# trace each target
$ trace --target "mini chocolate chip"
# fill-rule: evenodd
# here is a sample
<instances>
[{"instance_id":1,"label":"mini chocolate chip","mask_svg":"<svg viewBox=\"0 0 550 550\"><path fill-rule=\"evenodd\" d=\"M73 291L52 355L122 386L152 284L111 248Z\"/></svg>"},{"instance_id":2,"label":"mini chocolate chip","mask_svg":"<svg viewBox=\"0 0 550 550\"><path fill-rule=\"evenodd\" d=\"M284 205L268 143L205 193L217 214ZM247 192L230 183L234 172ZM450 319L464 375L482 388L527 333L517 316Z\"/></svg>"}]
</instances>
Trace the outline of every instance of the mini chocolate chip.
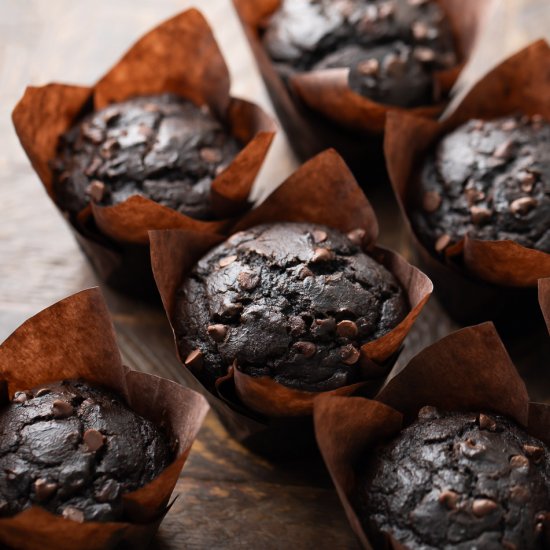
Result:
<instances>
[{"instance_id":1,"label":"mini chocolate chip","mask_svg":"<svg viewBox=\"0 0 550 550\"><path fill-rule=\"evenodd\" d=\"M105 191L105 187L104 183L98 180L94 180L86 187L86 193L90 198L96 202L100 202L104 195Z\"/></svg>"},{"instance_id":2,"label":"mini chocolate chip","mask_svg":"<svg viewBox=\"0 0 550 550\"><path fill-rule=\"evenodd\" d=\"M96 156L95 156L87 167L84 172L86 176L91 176L97 172L101 166L102 166L103 162L100 157Z\"/></svg>"},{"instance_id":3,"label":"mini chocolate chip","mask_svg":"<svg viewBox=\"0 0 550 550\"><path fill-rule=\"evenodd\" d=\"M464 193L467 201L468 205L471 206L485 198L485 193L482 191L477 189L473 188L466 188Z\"/></svg>"},{"instance_id":4,"label":"mini chocolate chip","mask_svg":"<svg viewBox=\"0 0 550 550\"><path fill-rule=\"evenodd\" d=\"M66 401L61 400L57 399L53 401L52 408L52 413L54 417L60 419L68 417L73 414L74 410L71 404Z\"/></svg>"},{"instance_id":5,"label":"mini chocolate chip","mask_svg":"<svg viewBox=\"0 0 550 550\"><path fill-rule=\"evenodd\" d=\"M51 393L51 390L47 388L42 388L35 392L35 397L40 397L48 394Z\"/></svg>"},{"instance_id":6,"label":"mini chocolate chip","mask_svg":"<svg viewBox=\"0 0 550 550\"><path fill-rule=\"evenodd\" d=\"M359 360L360 356L360 351L356 348L350 344L350 345L343 346L340 350L340 354L342 362L348 365L353 365Z\"/></svg>"},{"instance_id":7,"label":"mini chocolate chip","mask_svg":"<svg viewBox=\"0 0 550 550\"><path fill-rule=\"evenodd\" d=\"M100 128L94 127L87 123L81 126L82 135L89 141L97 145L103 140L103 132Z\"/></svg>"},{"instance_id":8,"label":"mini chocolate chip","mask_svg":"<svg viewBox=\"0 0 550 550\"><path fill-rule=\"evenodd\" d=\"M405 65L404 61L395 54L390 53L385 56L383 60L382 66L384 71L390 76L399 76L403 73Z\"/></svg>"},{"instance_id":9,"label":"mini chocolate chip","mask_svg":"<svg viewBox=\"0 0 550 550\"><path fill-rule=\"evenodd\" d=\"M209 163L217 163L221 161L223 157L221 151L218 149L209 147L205 147L200 149L199 153L202 160Z\"/></svg>"},{"instance_id":10,"label":"mini chocolate chip","mask_svg":"<svg viewBox=\"0 0 550 550\"><path fill-rule=\"evenodd\" d=\"M62 512L62 516L66 519L80 523L84 522L84 513L80 510L76 508L71 506L66 506Z\"/></svg>"},{"instance_id":11,"label":"mini chocolate chip","mask_svg":"<svg viewBox=\"0 0 550 550\"><path fill-rule=\"evenodd\" d=\"M361 228L357 228L347 233L347 237L351 242L357 246L361 246L366 235L366 231Z\"/></svg>"},{"instance_id":12,"label":"mini chocolate chip","mask_svg":"<svg viewBox=\"0 0 550 550\"><path fill-rule=\"evenodd\" d=\"M107 125L113 122L120 117L120 111L119 111L115 109L111 109L109 110L103 114L103 120Z\"/></svg>"},{"instance_id":13,"label":"mini chocolate chip","mask_svg":"<svg viewBox=\"0 0 550 550\"><path fill-rule=\"evenodd\" d=\"M527 444L522 447L525 454L536 463L540 461L544 455L544 449L541 447Z\"/></svg>"},{"instance_id":14,"label":"mini chocolate chip","mask_svg":"<svg viewBox=\"0 0 550 550\"><path fill-rule=\"evenodd\" d=\"M309 358L315 355L317 348L315 344L311 342L305 341L298 341L293 344L292 348L298 353L304 356L304 357Z\"/></svg>"},{"instance_id":15,"label":"mini chocolate chip","mask_svg":"<svg viewBox=\"0 0 550 550\"><path fill-rule=\"evenodd\" d=\"M428 26L424 22L419 21L412 23L411 30L413 35L415 39L419 40L423 40L427 38L429 31Z\"/></svg>"},{"instance_id":16,"label":"mini chocolate chip","mask_svg":"<svg viewBox=\"0 0 550 550\"><path fill-rule=\"evenodd\" d=\"M479 414L478 420L479 426L481 430L495 431L497 426L496 421L492 418L491 417L481 413L482 414Z\"/></svg>"},{"instance_id":17,"label":"mini chocolate chip","mask_svg":"<svg viewBox=\"0 0 550 550\"><path fill-rule=\"evenodd\" d=\"M40 503L50 498L57 490L59 484L52 482L48 482L46 479L40 478L34 482L34 487L36 498Z\"/></svg>"},{"instance_id":18,"label":"mini chocolate chip","mask_svg":"<svg viewBox=\"0 0 550 550\"><path fill-rule=\"evenodd\" d=\"M216 342L223 342L226 336L228 331L228 327L223 324L216 324L212 325L209 325L207 328L208 335Z\"/></svg>"},{"instance_id":19,"label":"mini chocolate chip","mask_svg":"<svg viewBox=\"0 0 550 550\"><path fill-rule=\"evenodd\" d=\"M434 247L436 251L436 252L441 253L451 242L451 237L447 234L442 234L436 241Z\"/></svg>"},{"instance_id":20,"label":"mini chocolate chip","mask_svg":"<svg viewBox=\"0 0 550 550\"><path fill-rule=\"evenodd\" d=\"M489 514L498 508L498 504L492 500L483 498L475 499L472 505L472 511L475 516L479 517L483 517Z\"/></svg>"},{"instance_id":21,"label":"mini chocolate chip","mask_svg":"<svg viewBox=\"0 0 550 550\"><path fill-rule=\"evenodd\" d=\"M423 406L418 412L418 420L422 421L431 420L439 418L439 412L436 407L430 406Z\"/></svg>"},{"instance_id":22,"label":"mini chocolate chip","mask_svg":"<svg viewBox=\"0 0 550 550\"><path fill-rule=\"evenodd\" d=\"M160 108L157 104L151 103L145 103L142 108L144 111L153 113L160 112L161 109Z\"/></svg>"},{"instance_id":23,"label":"mini chocolate chip","mask_svg":"<svg viewBox=\"0 0 550 550\"><path fill-rule=\"evenodd\" d=\"M377 59L371 58L372 59L367 59L360 62L357 66L357 71L361 74L365 76L373 76L377 75L379 71L380 65Z\"/></svg>"},{"instance_id":24,"label":"mini chocolate chip","mask_svg":"<svg viewBox=\"0 0 550 550\"><path fill-rule=\"evenodd\" d=\"M336 331L339 336L347 338L354 338L358 333L358 328L355 322L348 320L341 320L336 326Z\"/></svg>"},{"instance_id":25,"label":"mini chocolate chip","mask_svg":"<svg viewBox=\"0 0 550 550\"><path fill-rule=\"evenodd\" d=\"M502 130L507 131L512 131L517 128L517 122L513 119L509 120L507 120L502 123L501 128Z\"/></svg>"},{"instance_id":26,"label":"mini chocolate chip","mask_svg":"<svg viewBox=\"0 0 550 550\"><path fill-rule=\"evenodd\" d=\"M492 211L484 207L472 206L470 209L470 214L474 225L482 225L488 222L492 215Z\"/></svg>"},{"instance_id":27,"label":"mini chocolate chip","mask_svg":"<svg viewBox=\"0 0 550 550\"><path fill-rule=\"evenodd\" d=\"M441 204L442 200L441 195L436 191L426 191L423 195L422 202L422 206L425 211L429 213L432 213L438 210Z\"/></svg>"},{"instance_id":28,"label":"mini chocolate chip","mask_svg":"<svg viewBox=\"0 0 550 550\"><path fill-rule=\"evenodd\" d=\"M530 494L526 487L520 486L513 486L510 490L510 499L515 502L521 503L525 503L529 501L530 497Z\"/></svg>"},{"instance_id":29,"label":"mini chocolate chip","mask_svg":"<svg viewBox=\"0 0 550 550\"><path fill-rule=\"evenodd\" d=\"M242 304L237 302L233 302L227 299L222 302L221 315L225 318L230 318L234 317L238 315L242 312L243 308Z\"/></svg>"},{"instance_id":30,"label":"mini chocolate chip","mask_svg":"<svg viewBox=\"0 0 550 550\"><path fill-rule=\"evenodd\" d=\"M326 248L316 248L311 259L311 263L325 262L334 259L334 253L330 250Z\"/></svg>"},{"instance_id":31,"label":"mini chocolate chip","mask_svg":"<svg viewBox=\"0 0 550 550\"><path fill-rule=\"evenodd\" d=\"M295 337L301 335L305 331L306 325L304 320L299 316L293 316L289 318L290 334Z\"/></svg>"},{"instance_id":32,"label":"mini chocolate chip","mask_svg":"<svg viewBox=\"0 0 550 550\"><path fill-rule=\"evenodd\" d=\"M32 394L28 391L19 391L15 393L12 401L16 403L25 403L28 399L32 399Z\"/></svg>"},{"instance_id":33,"label":"mini chocolate chip","mask_svg":"<svg viewBox=\"0 0 550 550\"><path fill-rule=\"evenodd\" d=\"M461 453L469 458L474 458L484 453L487 448L482 444L477 444L473 439L469 438L464 441L459 443L459 449Z\"/></svg>"},{"instance_id":34,"label":"mini chocolate chip","mask_svg":"<svg viewBox=\"0 0 550 550\"><path fill-rule=\"evenodd\" d=\"M258 275L246 271L242 271L237 277L237 280L241 288L245 290L251 290L255 288L259 283L259 279Z\"/></svg>"},{"instance_id":35,"label":"mini chocolate chip","mask_svg":"<svg viewBox=\"0 0 550 550\"><path fill-rule=\"evenodd\" d=\"M379 5L378 14L380 18L384 19L391 16L395 13L395 6L393 2L389 1Z\"/></svg>"},{"instance_id":36,"label":"mini chocolate chip","mask_svg":"<svg viewBox=\"0 0 550 550\"><path fill-rule=\"evenodd\" d=\"M312 233L313 241L316 243L320 243L324 242L327 238L327 234L325 231L319 230L314 230Z\"/></svg>"},{"instance_id":37,"label":"mini chocolate chip","mask_svg":"<svg viewBox=\"0 0 550 550\"><path fill-rule=\"evenodd\" d=\"M99 431L95 429L89 429L84 432L83 437L84 444L85 444L90 452L94 452L102 448L105 442L105 436Z\"/></svg>"},{"instance_id":38,"label":"mini chocolate chip","mask_svg":"<svg viewBox=\"0 0 550 550\"><path fill-rule=\"evenodd\" d=\"M103 144L101 148L100 153L103 157L108 158L110 158L115 149L119 148L119 142L114 138L108 138Z\"/></svg>"},{"instance_id":39,"label":"mini chocolate chip","mask_svg":"<svg viewBox=\"0 0 550 550\"><path fill-rule=\"evenodd\" d=\"M120 493L120 484L116 481L112 479L108 479L103 485L100 490L95 493L96 500L102 503L109 502L113 501L117 499Z\"/></svg>"},{"instance_id":40,"label":"mini chocolate chip","mask_svg":"<svg viewBox=\"0 0 550 550\"><path fill-rule=\"evenodd\" d=\"M302 268L299 273L298 276L300 280L304 280L305 278L313 276L314 274L310 269L306 267L302 267Z\"/></svg>"},{"instance_id":41,"label":"mini chocolate chip","mask_svg":"<svg viewBox=\"0 0 550 550\"><path fill-rule=\"evenodd\" d=\"M514 144L512 140L507 140L498 146L497 146L493 153L493 157L501 159L506 159L510 157L513 150L513 146Z\"/></svg>"},{"instance_id":42,"label":"mini chocolate chip","mask_svg":"<svg viewBox=\"0 0 550 550\"><path fill-rule=\"evenodd\" d=\"M311 328L315 335L324 336L328 335L332 333L336 330L336 323L335 319L331 318L325 319L315 319L312 324Z\"/></svg>"},{"instance_id":43,"label":"mini chocolate chip","mask_svg":"<svg viewBox=\"0 0 550 550\"><path fill-rule=\"evenodd\" d=\"M536 179L535 175L530 172L526 171L519 174L518 177L520 185L521 190L526 193L531 193L533 189Z\"/></svg>"},{"instance_id":44,"label":"mini chocolate chip","mask_svg":"<svg viewBox=\"0 0 550 550\"><path fill-rule=\"evenodd\" d=\"M434 50L426 47L416 47L414 50L414 55L415 59L416 59L422 63L430 63L434 61L436 56Z\"/></svg>"},{"instance_id":45,"label":"mini chocolate chip","mask_svg":"<svg viewBox=\"0 0 550 550\"><path fill-rule=\"evenodd\" d=\"M538 205L537 200L532 197L522 197L513 201L510 205L510 211L515 215L525 215L535 207Z\"/></svg>"},{"instance_id":46,"label":"mini chocolate chip","mask_svg":"<svg viewBox=\"0 0 550 550\"><path fill-rule=\"evenodd\" d=\"M237 260L237 256L235 255L230 255L232 256L227 256L223 258L221 258L218 262L219 266L223 268L228 266L232 263Z\"/></svg>"},{"instance_id":47,"label":"mini chocolate chip","mask_svg":"<svg viewBox=\"0 0 550 550\"><path fill-rule=\"evenodd\" d=\"M515 455L511 457L510 462L510 466L515 469L524 469L529 468L529 459L526 457L522 455Z\"/></svg>"},{"instance_id":48,"label":"mini chocolate chip","mask_svg":"<svg viewBox=\"0 0 550 550\"><path fill-rule=\"evenodd\" d=\"M195 368L200 368L203 363L203 354L200 349L195 349L188 354L184 362L185 366Z\"/></svg>"},{"instance_id":49,"label":"mini chocolate chip","mask_svg":"<svg viewBox=\"0 0 550 550\"><path fill-rule=\"evenodd\" d=\"M460 497L459 494L454 491L450 490L445 491L441 492L438 498L438 502L450 510L455 510L457 506Z\"/></svg>"}]
</instances>

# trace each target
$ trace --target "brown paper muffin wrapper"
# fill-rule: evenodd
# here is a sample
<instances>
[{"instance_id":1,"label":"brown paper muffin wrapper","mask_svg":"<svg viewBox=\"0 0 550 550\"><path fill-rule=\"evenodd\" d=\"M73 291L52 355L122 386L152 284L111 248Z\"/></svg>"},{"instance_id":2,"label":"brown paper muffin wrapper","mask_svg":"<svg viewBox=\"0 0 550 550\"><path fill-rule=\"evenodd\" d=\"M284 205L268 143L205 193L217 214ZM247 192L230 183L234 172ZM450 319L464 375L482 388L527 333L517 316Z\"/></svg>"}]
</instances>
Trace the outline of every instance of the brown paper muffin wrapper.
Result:
<instances>
[{"instance_id":1,"label":"brown paper muffin wrapper","mask_svg":"<svg viewBox=\"0 0 550 550\"><path fill-rule=\"evenodd\" d=\"M538 293L540 306L547 326L549 333L550 331L550 278L546 278L538 280Z\"/></svg>"},{"instance_id":2,"label":"brown paper muffin wrapper","mask_svg":"<svg viewBox=\"0 0 550 550\"><path fill-rule=\"evenodd\" d=\"M377 103L351 91L347 83L347 71L337 69L296 74L288 86L283 82L261 42L262 26L269 17L278 10L282 0L233 0L263 78L282 124L296 154L304 161L328 147L335 147L344 158L360 182L367 176L385 177L381 136L383 132L386 113L400 108ZM439 0L450 21L458 50L463 60L469 57L484 19L493 5L493 0L476 1ZM459 67L439 76L439 87L444 92L450 90L460 71ZM444 105L432 106L415 109L418 114L433 117L442 112Z\"/></svg>"},{"instance_id":3,"label":"brown paper muffin wrapper","mask_svg":"<svg viewBox=\"0 0 550 550\"><path fill-rule=\"evenodd\" d=\"M149 262L141 263L148 255L148 230L178 228L208 233L223 232L231 225L232 219L250 208L249 194L274 136L275 122L256 105L230 96L229 72L209 25L199 11L191 9L166 21L139 39L113 68L92 87L51 84L40 87L29 87L13 112L13 122L22 145L50 197L56 202L49 162L55 158L59 139L83 114L138 96L173 93L200 105L207 105L244 147L229 166L218 175L212 184L213 205L217 221L197 220L141 196L134 196L119 204L104 206L94 202L74 219L69 219L78 240L100 276L115 286L132 291L134 277L153 285Z\"/></svg>"},{"instance_id":4,"label":"brown paper muffin wrapper","mask_svg":"<svg viewBox=\"0 0 550 550\"><path fill-rule=\"evenodd\" d=\"M519 423L533 436L550 444L550 405L530 403L525 386L506 351L492 323L486 323L457 331L425 349L410 361L408 365L387 382L372 400L359 397L338 397L321 395L314 402L314 418L317 441L351 525L365 549L373 546L352 504L358 467L368 452L378 444L398 434L402 426L413 421L422 407L429 405L445 411L491 412L507 416ZM387 536L387 548L407 548Z\"/></svg>"},{"instance_id":5,"label":"brown paper muffin wrapper","mask_svg":"<svg viewBox=\"0 0 550 550\"><path fill-rule=\"evenodd\" d=\"M345 232L361 227L365 232L363 247L371 256L393 273L405 291L410 307L409 313L401 323L386 335L362 346L360 362L363 383L334 390L334 394L348 394L359 389L371 394L391 368L410 329L431 294L432 284L426 276L394 252L374 245L379 230L375 213L340 156L334 150L328 150L303 165L258 207L243 216L234 228L237 232L262 223L281 222L307 222L323 224ZM251 377L231 367L226 377L217 380L215 395L202 388L222 418L239 429L232 431L237 438L245 442L250 438L270 439L273 423L294 425L308 423L310 433L313 400L318 393L301 391L286 387L267 377ZM221 236L180 230L150 231L152 266L164 307L173 328L177 314L175 310L176 292L197 261L210 249L225 239ZM185 378L193 378L194 387L200 389L200 384L188 369L184 367ZM181 362L186 358L179 356Z\"/></svg>"},{"instance_id":6,"label":"brown paper muffin wrapper","mask_svg":"<svg viewBox=\"0 0 550 550\"><path fill-rule=\"evenodd\" d=\"M124 399L132 410L166 429L177 443L176 458L155 480L135 491L123 495L125 522L75 522L53 514L38 506L34 506L12 517L0 518L0 544L19 549L91 550L126 547L131 548L143 548L147 546L169 508L168 501L208 409L206 401L202 396L171 381L152 375L133 371L123 365L106 305L99 290L95 288L71 296L47 308L24 323L0 346L0 379L4 382L2 397L4 405L13 393L63 379L82 379L90 383L108 388Z\"/></svg>"},{"instance_id":7,"label":"brown paper muffin wrapper","mask_svg":"<svg viewBox=\"0 0 550 550\"><path fill-rule=\"evenodd\" d=\"M550 107L547 100L550 90L550 74L540 68L550 64L550 47L543 41L538 41L503 62L476 84L449 118L440 123L406 114L391 113L387 116L385 147L387 165L394 191L407 222L422 266L434 279L436 291L451 315L460 322L467 323L491 319L501 326L511 323L515 325L522 323L538 309L536 302L536 285L538 279L550 276L550 254L523 247L511 241L484 241L466 237L455 245L446 249L444 257L440 257L421 243L410 220L410 214L420 207L419 174L422 161L441 137L472 118L490 119L520 112L530 115L540 114L550 121Z\"/></svg>"}]
</instances>

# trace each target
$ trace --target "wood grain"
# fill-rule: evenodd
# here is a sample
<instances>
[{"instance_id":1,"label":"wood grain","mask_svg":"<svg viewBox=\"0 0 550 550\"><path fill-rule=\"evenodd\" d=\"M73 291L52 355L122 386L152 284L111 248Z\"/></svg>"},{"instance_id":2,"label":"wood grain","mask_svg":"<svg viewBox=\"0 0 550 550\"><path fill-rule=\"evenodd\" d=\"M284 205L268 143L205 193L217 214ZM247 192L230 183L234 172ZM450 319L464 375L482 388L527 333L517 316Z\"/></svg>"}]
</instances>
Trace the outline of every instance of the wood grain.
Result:
<instances>
[{"instance_id":1,"label":"wood grain","mask_svg":"<svg viewBox=\"0 0 550 550\"><path fill-rule=\"evenodd\" d=\"M2 0L0 7L0 253L0 339L4 339L23 320L62 297L98 283L57 210L53 207L27 162L11 127L10 112L26 85L58 81L87 84L94 82L138 36L160 21L191 5L189 1L173 0L104 0L74 2L70 0ZM228 437L218 420L210 413L175 491L178 497L162 525L154 549L249 548L276 549L283 548L358 548L322 464L296 464L274 465L248 452ZM113 314L124 361L133 368L181 381L179 366L175 359L172 337L163 313L154 307L142 305L103 289ZM465 86L504 55L550 29L550 12L547 0L507 0L494 18L466 76ZM211 0L199 3L214 28L231 71L234 94L253 100L273 112L229 0ZM401 364L422 348L455 328L433 299L407 340ZM256 197L263 197L297 166L285 140L280 134L256 185ZM380 212L383 243L408 254L400 217L391 203ZM384 196L377 202L389 204Z\"/></svg>"}]
</instances>

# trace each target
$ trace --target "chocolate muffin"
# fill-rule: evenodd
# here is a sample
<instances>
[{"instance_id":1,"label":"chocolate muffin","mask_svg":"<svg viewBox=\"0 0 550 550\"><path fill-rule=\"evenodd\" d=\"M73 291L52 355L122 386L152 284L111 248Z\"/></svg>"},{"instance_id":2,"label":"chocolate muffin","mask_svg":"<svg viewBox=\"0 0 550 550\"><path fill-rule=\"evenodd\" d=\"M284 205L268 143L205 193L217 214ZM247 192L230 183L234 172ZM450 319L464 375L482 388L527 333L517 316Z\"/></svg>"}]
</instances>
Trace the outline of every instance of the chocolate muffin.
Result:
<instances>
[{"instance_id":1,"label":"chocolate muffin","mask_svg":"<svg viewBox=\"0 0 550 550\"><path fill-rule=\"evenodd\" d=\"M76 521L114 521L123 519L122 495L141 487L157 476L170 464L173 454L168 436L152 423L133 412L118 398L110 392L89 385L81 381L63 381L42 386L33 390L17 392L12 401L0 411L0 470L6 474L0 477L0 517L13 515L33 505L41 506L52 512Z\"/></svg>"},{"instance_id":2,"label":"chocolate muffin","mask_svg":"<svg viewBox=\"0 0 550 550\"><path fill-rule=\"evenodd\" d=\"M349 83L352 90L377 102L404 107L409 107L432 103L435 98L433 71L448 69L458 64L449 23L436 0L282 0L279 10L269 19L262 38L264 46L282 77L287 79L292 73L333 68L350 68Z\"/></svg>"},{"instance_id":3,"label":"chocolate muffin","mask_svg":"<svg viewBox=\"0 0 550 550\"><path fill-rule=\"evenodd\" d=\"M519 116L506 116L492 121L470 120L443 138L424 162L421 177L421 202L412 217L418 234L429 249L438 253L467 235L480 240L511 240L523 246L550 253L550 124L537 115L531 117Z\"/></svg>"},{"instance_id":4,"label":"chocolate muffin","mask_svg":"<svg viewBox=\"0 0 550 550\"><path fill-rule=\"evenodd\" d=\"M376 542L376 533L386 532L409 549L473 548L494 549L540 549L549 547L543 536L548 523L550 504L550 466L548 449L542 442L530 436L507 418L488 414L441 413L430 407L420 410L419 418L391 441L380 446L364 460L357 487L357 508L364 526Z\"/></svg>"},{"instance_id":5,"label":"chocolate muffin","mask_svg":"<svg viewBox=\"0 0 550 550\"><path fill-rule=\"evenodd\" d=\"M365 232L357 230L347 236L329 227L303 223L278 223L262 225L237 233L203 257L180 287L176 302L175 325L180 353L188 367L209 387L233 365L250 376L268 376L289 387L309 391L329 390L358 381L360 374L359 362L361 345L386 334L408 314L408 305L404 292L392 274L361 250L360 243Z\"/></svg>"},{"instance_id":6,"label":"chocolate muffin","mask_svg":"<svg viewBox=\"0 0 550 550\"><path fill-rule=\"evenodd\" d=\"M211 183L220 172L229 165L241 148L240 144L212 114L206 106L198 107L191 102L171 94L139 97L115 104L88 115L61 137L57 157L53 163L55 196L60 207L74 215L78 214L92 199L104 205L115 205L134 195L141 195L193 218L206 220L215 218L211 203Z\"/></svg>"}]
</instances>

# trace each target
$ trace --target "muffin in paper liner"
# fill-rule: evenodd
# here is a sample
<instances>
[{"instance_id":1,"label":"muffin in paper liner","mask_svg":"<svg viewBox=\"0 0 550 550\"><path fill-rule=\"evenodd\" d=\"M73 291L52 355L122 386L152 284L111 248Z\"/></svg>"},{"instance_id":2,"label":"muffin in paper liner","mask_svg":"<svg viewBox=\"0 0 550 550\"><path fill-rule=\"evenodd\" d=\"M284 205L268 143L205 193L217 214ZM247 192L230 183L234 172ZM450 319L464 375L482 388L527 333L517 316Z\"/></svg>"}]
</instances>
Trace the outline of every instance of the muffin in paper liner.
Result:
<instances>
[{"instance_id":1,"label":"muffin in paper liner","mask_svg":"<svg viewBox=\"0 0 550 550\"><path fill-rule=\"evenodd\" d=\"M339 388L328 393L339 395L360 391L370 394L378 387L393 364L408 333L431 293L432 285L429 279L395 252L375 245L378 229L376 217L369 203L340 156L332 150L328 150L303 165L260 205L243 216L234 227L235 232L258 225L274 222L304 222L319 223L346 232L359 228L364 229L363 249L391 272L402 286L410 308L406 317L392 330L383 336L362 346L360 363L364 379L356 384ZM266 376L252 377L230 366L227 375L217 379L214 392L209 392L185 365L185 358L177 350L184 376L189 385L206 396L234 437L256 451L273 456L300 455L305 449L315 449L311 421L313 399L318 393L289 388ZM152 267L164 307L174 331L176 315L175 306L177 289L198 260L209 250L224 240L223 236L178 230L150 231Z\"/></svg>"},{"instance_id":2,"label":"muffin in paper liner","mask_svg":"<svg viewBox=\"0 0 550 550\"><path fill-rule=\"evenodd\" d=\"M175 457L172 463L153 480L139 489L123 495L123 521L111 522L77 522L52 513L38 506L33 506L11 517L0 517L0 541L3 546L25 549L85 550L127 547L144 548L148 545L168 510L171 494L209 407L202 396L171 381L152 375L133 371L123 365L108 311L99 289L93 288L73 295L47 308L25 322L0 347L0 378L2 382L2 399L5 405L14 392L65 379L79 379L113 391L136 413L167 429L176 445Z\"/></svg>"},{"instance_id":3,"label":"muffin in paper liner","mask_svg":"<svg viewBox=\"0 0 550 550\"><path fill-rule=\"evenodd\" d=\"M492 323L487 322L476 326L464 328L427 347L391 377L372 400L361 397L318 396L314 405L315 432L321 453L332 478L350 523L364 548L376 548L363 528L353 504L358 462L379 444L397 435L403 426L411 423L423 406L431 406L443 411L472 412L493 412L514 420L530 434L546 443L550 443L550 405L530 402L526 389ZM387 548L402 549L407 547L384 532Z\"/></svg>"},{"instance_id":4,"label":"muffin in paper liner","mask_svg":"<svg viewBox=\"0 0 550 550\"><path fill-rule=\"evenodd\" d=\"M385 144L387 166L394 191L408 225L420 266L433 278L437 294L450 315L464 325L493 319L499 328L516 328L533 325L533 318L540 318L536 297L537 279L550 276L550 254L522 246L510 240L490 241L479 240L467 236L456 244L447 248L443 257L439 257L421 242L411 221L411 213L420 206L419 175L422 161L440 138L473 117L487 120L520 112L526 115L538 114L550 121L550 111L547 99L550 89L550 75L544 69L550 62L550 48L545 41L537 41L501 63L476 84L450 116L443 121L437 122L406 114L390 113L387 118Z\"/></svg>"},{"instance_id":5,"label":"muffin in paper liner","mask_svg":"<svg viewBox=\"0 0 550 550\"><path fill-rule=\"evenodd\" d=\"M335 147L352 169L361 184L375 173L379 177L385 177L382 141L385 119L388 112L407 110L373 101L352 91L347 84L348 69L338 69L319 70L293 75L287 87L277 72L272 61L261 42L262 25L281 6L281 0L233 0L263 78L278 115L295 152L304 161L328 147ZM471 53L485 18L492 8L494 0L438 0L449 20L461 62L457 67L435 76L442 93L450 91L460 72L461 68ZM443 111L444 104L414 108L413 112L423 116L435 117Z\"/></svg>"},{"instance_id":6,"label":"muffin in paper liner","mask_svg":"<svg viewBox=\"0 0 550 550\"><path fill-rule=\"evenodd\" d=\"M231 225L232 219L250 208L250 191L271 144L275 129L275 122L255 104L230 96L229 72L209 25L199 11L191 9L169 19L140 38L114 66L93 87L53 84L37 87L29 87L13 111L13 122L18 136L25 151L51 199L58 205L53 186L53 173L49 163L55 158L60 136L84 115L114 103L141 96L171 93L188 100L198 106L207 105L215 116L227 126L233 136L244 146L232 161L212 182L211 194L216 220L204 221L192 218L144 197L135 195L115 205L105 206L93 201L77 215L63 213L81 247L102 279L119 290L138 296L155 296L156 290L150 268L147 231L151 229L181 228L207 233L224 232Z\"/></svg>"}]
</instances>

